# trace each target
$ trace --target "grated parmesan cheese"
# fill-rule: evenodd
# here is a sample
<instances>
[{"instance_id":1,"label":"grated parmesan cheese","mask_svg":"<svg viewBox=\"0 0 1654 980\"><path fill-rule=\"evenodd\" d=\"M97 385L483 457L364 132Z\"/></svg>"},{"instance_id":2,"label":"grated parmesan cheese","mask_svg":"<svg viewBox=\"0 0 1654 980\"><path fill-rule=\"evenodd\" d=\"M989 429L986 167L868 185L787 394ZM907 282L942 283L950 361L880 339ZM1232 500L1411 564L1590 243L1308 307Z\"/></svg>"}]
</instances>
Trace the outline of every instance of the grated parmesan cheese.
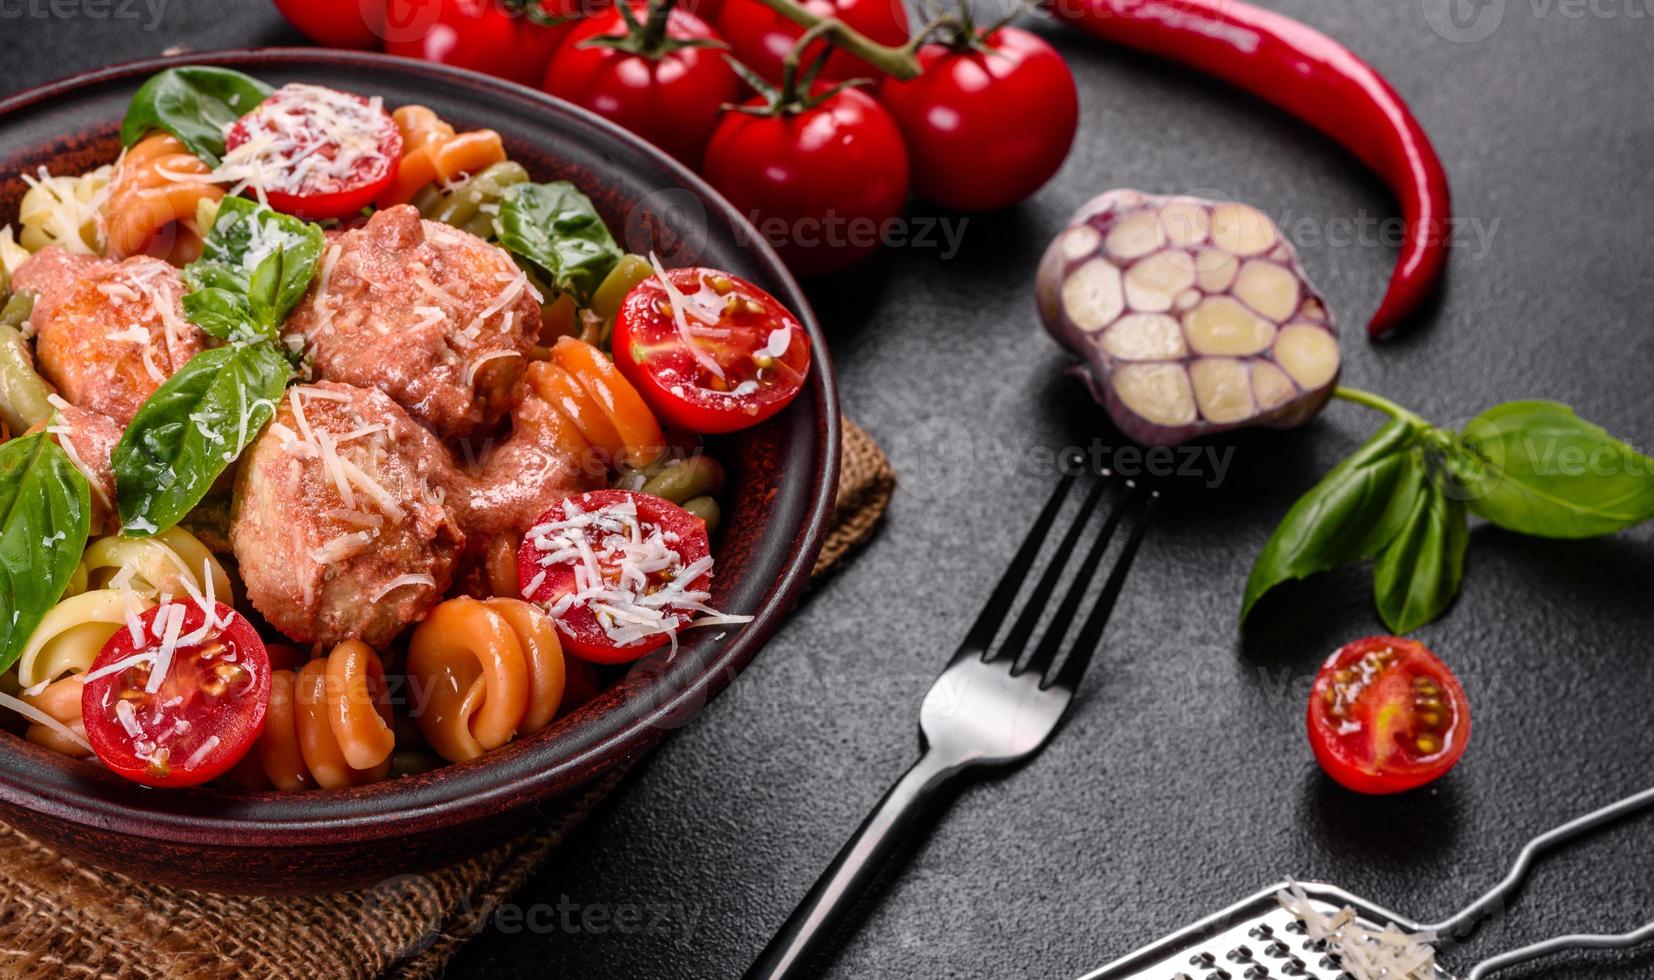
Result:
<instances>
[{"instance_id":1,"label":"grated parmesan cheese","mask_svg":"<svg viewBox=\"0 0 1654 980\"><path fill-rule=\"evenodd\" d=\"M390 580L370 597L369 602L375 603L381 600L384 596L398 588L406 586L424 586L436 589L435 579L429 573L408 573L397 576Z\"/></svg>"},{"instance_id":2,"label":"grated parmesan cheese","mask_svg":"<svg viewBox=\"0 0 1654 980\"><path fill-rule=\"evenodd\" d=\"M1438 937L1432 932L1408 934L1389 923L1380 931L1361 922L1352 908L1346 907L1331 915L1318 910L1301 887L1294 884L1290 889L1279 892L1276 897L1282 907L1303 922L1310 940L1327 942L1329 950L1339 958L1343 970L1356 980L1437 980L1438 974L1432 945Z\"/></svg>"}]
</instances>

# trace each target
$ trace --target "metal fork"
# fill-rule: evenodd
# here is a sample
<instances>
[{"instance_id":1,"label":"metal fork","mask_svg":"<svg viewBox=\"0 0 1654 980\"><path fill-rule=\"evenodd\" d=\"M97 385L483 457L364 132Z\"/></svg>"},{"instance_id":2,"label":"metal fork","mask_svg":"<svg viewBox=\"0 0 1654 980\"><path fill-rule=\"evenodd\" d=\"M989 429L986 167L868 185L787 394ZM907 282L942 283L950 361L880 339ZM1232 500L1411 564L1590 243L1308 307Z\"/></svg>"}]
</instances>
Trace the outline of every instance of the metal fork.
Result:
<instances>
[{"instance_id":1,"label":"metal fork","mask_svg":"<svg viewBox=\"0 0 1654 980\"><path fill-rule=\"evenodd\" d=\"M1111 480L1097 479L1090 489L1024 607L1000 644L993 645L1077 477L1071 474L1061 480L956 653L925 695L920 712L920 758L892 787L808 893L746 974L747 980L805 976L817 954L869 884L887 856L946 784L972 769L1013 764L1031 757L1048 741L1066 711L1104 631L1159 496L1127 480L1110 495ZM1026 651L1073 552L1106 495L1114 497L1106 518L1032 654ZM1107 579L1071 644L1067 638L1113 537L1130 510L1139 513Z\"/></svg>"}]
</instances>

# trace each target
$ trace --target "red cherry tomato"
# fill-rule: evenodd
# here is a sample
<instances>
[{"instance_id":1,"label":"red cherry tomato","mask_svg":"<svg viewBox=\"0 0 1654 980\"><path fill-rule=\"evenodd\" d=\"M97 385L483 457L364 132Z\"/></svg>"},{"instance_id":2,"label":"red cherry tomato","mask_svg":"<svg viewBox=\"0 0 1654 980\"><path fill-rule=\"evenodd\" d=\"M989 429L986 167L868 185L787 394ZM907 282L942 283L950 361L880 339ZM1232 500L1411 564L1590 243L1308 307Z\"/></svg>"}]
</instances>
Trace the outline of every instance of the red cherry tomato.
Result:
<instances>
[{"instance_id":1,"label":"red cherry tomato","mask_svg":"<svg viewBox=\"0 0 1654 980\"><path fill-rule=\"evenodd\" d=\"M650 38L647 25L650 11L646 4L634 3L631 8L646 28L635 33L617 9L589 17L570 36L551 61L541 86L545 91L592 110L645 138L693 168L699 164L704 148L718 122L721 106L739 99L739 82L718 48L681 45L686 41L722 42L701 18L677 8L669 13L663 38ZM626 38L638 46L632 50L583 43L594 38Z\"/></svg>"},{"instance_id":2,"label":"red cherry tomato","mask_svg":"<svg viewBox=\"0 0 1654 980\"><path fill-rule=\"evenodd\" d=\"M178 787L202 784L228 771L246 752L263 729L269 697L270 667L265 647L250 623L228 606L217 603L210 623L199 601L185 600L155 606L136 619L142 636L135 640L130 627L115 632L90 667L82 694L83 721L92 749L107 768L129 779L152 786ZM164 667L156 661L169 638L177 644ZM152 670L166 671L158 683L151 682Z\"/></svg>"},{"instance_id":3,"label":"red cherry tomato","mask_svg":"<svg viewBox=\"0 0 1654 980\"><path fill-rule=\"evenodd\" d=\"M896 120L907 142L915 192L942 207L968 211L988 211L1008 207L1034 193L1057 171L1069 152L1078 124L1078 104L1074 77L1057 51L1034 34L1014 27L1002 27L963 51L941 44L926 44L916 53L924 73L908 82L886 77L879 96Z\"/></svg>"},{"instance_id":4,"label":"red cherry tomato","mask_svg":"<svg viewBox=\"0 0 1654 980\"><path fill-rule=\"evenodd\" d=\"M804 32L804 28L755 0L723 0L714 25L731 47L734 56L774 85L781 82L783 61ZM821 18L836 18L872 40L890 46L907 44L910 32L907 12L901 0L803 0L802 7ZM881 77L878 69L841 49L833 51L817 78L824 80ZM815 42L806 49L800 63L808 66L823 48L824 42Z\"/></svg>"},{"instance_id":5,"label":"red cherry tomato","mask_svg":"<svg viewBox=\"0 0 1654 980\"><path fill-rule=\"evenodd\" d=\"M624 490L598 490L563 501L542 514L522 541L518 567L522 594L547 610L554 620L566 652L595 663L631 662L664 644L696 616L695 604L705 605L711 574L710 545L704 522L673 503L650 495ZM648 625L637 625L640 619L654 621Z\"/></svg>"},{"instance_id":6,"label":"red cherry tomato","mask_svg":"<svg viewBox=\"0 0 1654 980\"><path fill-rule=\"evenodd\" d=\"M394 178L403 147L398 127L381 105L357 95L313 85L288 84L233 124L226 137L226 149L231 153L247 143L258 166L270 207L310 220L350 217L372 202Z\"/></svg>"},{"instance_id":7,"label":"red cherry tomato","mask_svg":"<svg viewBox=\"0 0 1654 980\"><path fill-rule=\"evenodd\" d=\"M1309 738L1320 765L1336 781L1353 791L1369 794L1397 793L1422 786L1446 774L1463 756L1471 731L1469 703L1457 678L1429 649L1414 641L1389 635L1359 639L1339 649L1325 662L1313 686L1308 713Z\"/></svg>"},{"instance_id":8,"label":"red cherry tomato","mask_svg":"<svg viewBox=\"0 0 1654 980\"><path fill-rule=\"evenodd\" d=\"M706 179L755 223L759 231L797 274L815 275L847 267L878 248L893 221L902 211L908 189L908 159L900 132L887 111L872 98L855 89L846 89L801 112L762 116L727 111L708 145L701 170Z\"/></svg>"},{"instance_id":9,"label":"red cherry tomato","mask_svg":"<svg viewBox=\"0 0 1654 980\"><path fill-rule=\"evenodd\" d=\"M422 59L491 74L527 85L538 85L550 59L575 24L567 18L584 10L583 0L463 0L388 0L385 18L385 52Z\"/></svg>"},{"instance_id":10,"label":"red cherry tomato","mask_svg":"<svg viewBox=\"0 0 1654 980\"><path fill-rule=\"evenodd\" d=\"M384 24L385 0L275 0L275 5L288 21L312 41L327 47L369 50L379 48Z\"/></svg>"},{"instance_id":11,"label":"red cherry tomato","mask_svg":"<svg viewBox=\"0 0 1654 980\"><path fill-rule=\"evenodd\" d=\"M677 427L704 434L729 432L755 425L779 412L799 393L810 365L809 340L800 322L774 297L742 279L712 269L683 267L666 272L682 301L688 338L678 327L666 289L657 276L636 284L624 299L615 321L612 342L616 365L662 419Z\"/></svg>"}]
</instances>

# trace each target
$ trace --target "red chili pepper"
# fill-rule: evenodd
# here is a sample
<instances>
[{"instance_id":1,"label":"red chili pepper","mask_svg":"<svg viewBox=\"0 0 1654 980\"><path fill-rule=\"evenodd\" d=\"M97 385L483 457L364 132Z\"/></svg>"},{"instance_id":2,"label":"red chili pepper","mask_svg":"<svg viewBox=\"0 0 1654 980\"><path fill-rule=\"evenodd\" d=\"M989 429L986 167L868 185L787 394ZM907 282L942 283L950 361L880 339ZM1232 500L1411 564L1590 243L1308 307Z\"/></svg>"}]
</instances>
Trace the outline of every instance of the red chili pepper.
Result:
<instances>
[{"instance_id":1,"label":"red chili pepper","mask_svg":"<svg viewBox=\"0 0 1654 980\"><path fill-rule=\"evenodd\" d=\"M1332 38L1293 19L1234 0L1042 0L1049 13L1104 40L1179 62L1223 79L1298 117L1350 150L1389 184L1402 205L1405 239L1387 291L1367 330L1375 340L1390 334L1433 292L1445 265L1450 205L1446 174L1425 132L1399 95L1380 73Z\"/></svg>"}]
</instances>

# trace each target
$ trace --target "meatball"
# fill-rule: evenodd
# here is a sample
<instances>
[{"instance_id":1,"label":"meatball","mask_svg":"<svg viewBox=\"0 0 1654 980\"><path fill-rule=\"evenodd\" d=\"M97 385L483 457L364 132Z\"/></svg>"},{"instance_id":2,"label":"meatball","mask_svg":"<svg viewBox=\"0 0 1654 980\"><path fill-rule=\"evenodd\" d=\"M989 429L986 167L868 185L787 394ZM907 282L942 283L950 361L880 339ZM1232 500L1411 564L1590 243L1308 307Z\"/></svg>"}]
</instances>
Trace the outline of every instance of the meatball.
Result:
<instances>
[{"instance_id":1,"label":"meatball","mask_svg":"<svg viewBox=\"0 0 1654 980\"><path fill-rule=\"evenodd\" d=\"M572 422L553 405L551 392L545 388L544 373L548 366L538 361L528 368L511 413L512 429L508 438L487 447L475 460L466 460L453 481L449 498L467 534L478 548L501 536L515 543L550 506L566 498L606 484L607 468L592 452Z\"/></svg>"},{"instance_id":2,"label":"meatball","mask_svg":"<svg viewBox=\"0 0 1654 980\"><path fill-rule=\"evenodd\" d=\"M422 618L448 590L465 537L444 502L452 472L445 449L382 391L334 383L293 387L282 400L272 423L254 443L241 464L234 493L230 537L249 599L271 624L296 641L330 644L353 638L382 649L406 626Z\"/></svg>"},{"instance_id":3,"label":"meatball","mask_svg":"<svg viewBox=\"0 0 1654 980\"><path fill-rule=\"evenodd\" d=\"M112 464L112 453L124 430L107 416L76 407L53 395L52 401L57 413L45 430L63 447L73 463L87 478L91 490L92 516L91 525L94 532L105 526L116 511L116 490Z\"/></svg>"},{"instance_id":4,"label":"meatball","mask_svg":"<svg viewBox=\"0 0 1654 980\"><path fill-rule=\"evenodd\" d=\"M37 296L30 321L37 336L36 352L42 374L74 405L104 415L123 428L150 394L207 345L207 336L185 319L180 301L185 289L179 270L158 259L140 256L121 261L72 255L52 245L25 262L13 276L13 288Z\"/></svg>"},{"instance_id":5,"label":"meatball","mask_svg":"<svg viewBox=\"0 0 1654 980\"><path fill-rule=\"evenodd\" d=\"M486 435L511 407L512 394L539 331L539 306L532 285L503 250L465 232L437 222L423 220L412 206L397 206L376 213L362 228L330 234L319 277L284 329L292 340L303 337L319 378L382 390L444 440Z\"/></svg>"}]
</instances>

